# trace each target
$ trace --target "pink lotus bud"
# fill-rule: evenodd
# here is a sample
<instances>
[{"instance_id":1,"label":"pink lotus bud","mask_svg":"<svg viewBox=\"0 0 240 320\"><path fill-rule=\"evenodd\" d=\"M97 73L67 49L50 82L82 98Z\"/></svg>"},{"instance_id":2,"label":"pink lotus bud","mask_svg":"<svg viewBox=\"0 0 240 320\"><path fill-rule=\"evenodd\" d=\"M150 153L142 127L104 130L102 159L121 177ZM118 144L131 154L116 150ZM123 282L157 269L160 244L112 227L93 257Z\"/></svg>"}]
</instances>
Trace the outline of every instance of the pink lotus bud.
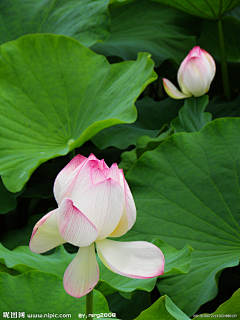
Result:
<instances>
[{"instance_id":1,"label":"pink lotus bud","mask_svg":"<svg viewBox=\"0 0 240 320\"><path fill-rule=\"evenodd\" d=\"M116 163L109 168L103 160L99 160L92 153L88 158L78 155L72 159L68 165L58 174L54 186L54 195L59 207L48 213L35 225L30 242L30 250L36 253L42 253L67 242L79 247L78 253L65 271L63 282L66 292L75 297L80 297L91 291L99 280L99 269L95 254L95 242L97 249L98 255L107 268L114 272L127 277L139 279L152 278L164 273L164 258L160 249L153 244L143 241L120 242L107 239L121 236L131 229L136 219L136 209L132 195L121 168L120 170Z\"/></svg>"},{"instance_id":2,"label":"pink lotus bud","mask_svg":"<svg viewBox=\"0 0 240 320\"><path fill-rule=\"evenodd\" d=\"M208 92L211 83L215 75L216 69L215 62L211 55L204 50L197 46L191 50L187 56L183 61L180 66L177 77L181 92L167 79L163 79L164 88L167 94L171 97L175 99L181 99L186 98L192 96L198 97L203 95Z\"/></svg>"}]
</instances>

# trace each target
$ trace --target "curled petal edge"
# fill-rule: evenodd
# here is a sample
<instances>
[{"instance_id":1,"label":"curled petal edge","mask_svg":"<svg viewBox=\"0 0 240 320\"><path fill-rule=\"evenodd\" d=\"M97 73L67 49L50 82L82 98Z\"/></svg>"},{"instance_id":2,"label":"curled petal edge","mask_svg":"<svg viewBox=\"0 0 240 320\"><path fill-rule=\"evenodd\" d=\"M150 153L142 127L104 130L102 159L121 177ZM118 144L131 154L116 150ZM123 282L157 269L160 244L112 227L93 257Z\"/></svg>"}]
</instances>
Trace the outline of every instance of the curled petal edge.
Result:
<instances>
[{"instance_id":1,"label":"curled petal edge","mask_svg":"<svg viewBox=\"0 0 240 320\"><path fill-rule=\"evenodd\" d=\"M166 92L171 98L176 99L182 99L190 97L192 95L189 95L185 94L180 91L167 79L163 78L163 82L164 88Z\"/></svg>"}]
</instances>

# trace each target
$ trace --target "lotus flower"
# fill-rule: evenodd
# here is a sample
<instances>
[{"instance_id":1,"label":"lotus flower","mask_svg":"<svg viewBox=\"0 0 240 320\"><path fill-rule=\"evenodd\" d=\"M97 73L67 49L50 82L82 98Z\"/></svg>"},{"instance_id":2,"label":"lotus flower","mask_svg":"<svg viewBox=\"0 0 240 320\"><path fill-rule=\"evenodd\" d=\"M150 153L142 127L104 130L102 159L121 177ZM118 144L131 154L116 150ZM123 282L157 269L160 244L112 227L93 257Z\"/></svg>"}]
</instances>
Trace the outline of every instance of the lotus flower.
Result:
<instances>
[{"instance_id":1,"label":"lotus flower","mask_svg":"<svg viewBox=\"0 0 240 320\"><path fill-rule=\"evenodd\" d=\"M65 271L63 282L66 292L75 297L80 297L90 292L99 281L99 269L95 253L95 243L99 257L106 267L112 271L121 275L137 279L153 278L164 273L164 258L160 249L154 245L145 241L122 242L114 241L106 238L121 237L134 225L136 218L136 209L132 195L122 170L115 163L109 168L103 160L99 160L92 154L87 158L77 154L58 175L54 184L54 195L59 207L50 212L37 222L34 228L30 242L30 250L35 253L42 253L67 242L79 247L78 253Z\"/></svg>"},{"instance_id":2,"label":"lotus flower","mask_svg":"<svg viewBox=\"0 0 240 320\"><path fill-rule=\"evenodd\" d=\"M182 91L181 93L168 79L163 79L164 88L167 94L171 97L175 99L181 99L186 98L192 96L198 97L203 95L208 92L211 83L215 75L216 69L215 61L214 60L209 53L197 46L191 50L187 56L183 61L180 66L177 77L179 85Z\"/></svg>"}]
</instances>

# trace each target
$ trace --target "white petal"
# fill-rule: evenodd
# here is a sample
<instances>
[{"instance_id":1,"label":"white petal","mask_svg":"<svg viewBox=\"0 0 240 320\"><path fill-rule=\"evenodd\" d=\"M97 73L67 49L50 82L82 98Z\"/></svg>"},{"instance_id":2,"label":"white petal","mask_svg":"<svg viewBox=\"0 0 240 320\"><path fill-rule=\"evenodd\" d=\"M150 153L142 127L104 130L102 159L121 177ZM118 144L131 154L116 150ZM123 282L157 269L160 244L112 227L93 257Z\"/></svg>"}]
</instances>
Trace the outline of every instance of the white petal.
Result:
<instances>
[{"instance_id":1,"label":"white petal","mask_svg":"<svg viewBox=\"0 0 240 320\"><path fill-rule=\"evenodd\" d=\"M192 93L188 88L184 82L183 77L185 70L186 67L188 63L192 58L196 57L201 58L202 54L202 51L200 47L199 46L195 46L189 53L186 57L182 62L178 71L177 77L179 85L183 93L186 94L190 96L192 96Z\"/></svg>"},{"instance_id":2,"label":"white petal","mask_svg":"<svg viewBox=\"0 0 240 320\"><path fill-rule=\"evenodd\" d=\"M113 164L112 165L108 171L107 178L110 178L117 182L119 184L123 186L121 183L121 175L120 177L121 172L119 168L118 170L118 165L115 163Z\"/></svg>"},{"instance_id":3,"label":"white petal","mask_svg":"<svg viewBox=\"0 0 240 320\"><path fill-rule=\"evenodd\" d=\"M75 176L72 176L70 182L69 179L74 170L82 164L87 158L83 156L79 155L76 155L59 173L56 178L54 184L54 192L55 198L58 204L60 204L64 194L65 194L69 187L69 185L74 177Z\"/></svg>"},{"instance_id":4,"label":"white petal","mask_svg":"<svg viewBox=\"0 0 240 320\"><path fill-rule=\"evenodd\" d=\"M104 173L105 169L109 170L104 162L105 161L100 161L97 159L92 159L91 161L90 156L82 166L81 169L75 177L70 187L64 197L69 198L75 203L76 199L78 199L83 192L91 186L99 182L106 180Z\"/></svg>"},{"instance_id":5,"label":"white petal","mask_svg":"<svg viewBox=\"0 0 240 320\"><path fill-rule=\"evenodd\" d=\"M86 190L81 196L74 198L74 205L95 225L98 230L99 234L97 239L104 239L115 229L119 222L123 212L124 204L124 191L122 187L112 179L109 179L95 185L94 185Z\"/></svg>"},{"instance_id":6,"label":"white petal","mask_svg":"<svg viewBox=\"0 0 240 320\"><path fill-rule=\"evenodd\" d=\"M134 224L136 220L136 209L133 197L129 187L124 177L123 171L122 173L121 171L122 178L123 176L122 183L124 188L125 194L125 200L124 211L121 218L119 223L115 230L108 236L110 237L119 237L123 235L129 230L131 229Z\"/></svg>"},{"instance_id":7,"label":"white petal","mask_svg":"<svg viewBox=\"0 0 240 320\"><path fill-rule=\"evenodd\" d=\"M185 85L183 81L183 76L185 68L189 60L194 57L201 57L201 48L197 46L195 46L189 53L182 62L179 68L177 76L178 82L181 89L184 94L187 94L192 95L191 93Z\"/></svg>"},{"instance_id":8,"label":"white petal","mask_svg":"<svg viewBox=\"0 0 240 320\"><path fill-rule=\"evenodd\" d=\"M209 73L207 67L206 69L206 65L202 59L195 57L197 58L191 58L185 68L183 75L183 81L185 85L192 94L196 97L204 95L208 90L210 85L209 80Z\"/></svg>"},{"instance_id":9,"label":"white petal","mask_svg":"<svg viewBox=\"0 0 240 320\"><path fill-rule=\"evenodd\" d=\"M133 197L129 187L128 184L124 178L124 183L125 197L126 211L128 219L128 224L129 222L128 229L129 230L130 230L134 224L136 220L136 209Z\"/></svg>"},{"instance_id":10,"label":"white petal","mask_svg":"<svg viewBox=\"0 0 240 320\"><path fill-rule=\"evenodd\" d=\"M96 242L97 246L97 250L99 257L108 269L118 274L132 278L138 279L142 279L155 277L164 274L164 257L160 249L154 245L150 243L144 241L124 242L118 242L106 239L104 240Z\"/></svg>"},{"instance_id":11,"label":"white petal","mask_svg":"<svg viewBox=\"0 0 240 320\"><path fill-rule=\"evenodd\" d=\"M163 77L163 82L164 88L166 92L171 98L176 99L182 99L192 96L189 94L190 95L186 94L185 94L181 92L167 79L164 79Z\"/></svg>"},{"instance_id":12,"label":"white petal","mask_svg":"<svg viewBox=\"0 0 240 320\"><path fill-rule=\"evenodd\" d=\"M76 246L82 247L89 246L97 238L98 234L98 230L86 216L74 206L72 200L65 198L61 203L57 213L57 219L59 230L60 235L68 242Z\"/></svg>"},{"instance_id":13,"label":"white petal","mask_svg":"<svg viewBox=\"0 0 240 320\"><path fill-rule=\"evenodd\" d=\"M207 59L210 66L211 71L210 74L211 75L210 77L210 81L211 83L215 75L216 71L216 65L214 60L210 54L204 50L202 48L202 53L204 54Z\"/></svg>"},{"instance_id":14,"label":"white petal","mask_svg":"<svg viewBox=\"0 0 240 320\"><path fill-rule=\"evenodd\" d=\"M63 282L66 292L70 295L74 297L79 298L85 295L91 291L95 287L98 282L99 278L99 269L95 254L94 243L89 246L80 248L77 254L66 270L64 275Z\"/></svg>"},{"instance_id":15,"label":"white petal","mask_svg":"<svg viewBox=\"0 0 240 320\"><path fill-rule=\"evenodd\" d=\"M71 192L78 192L78 194L83 191L92 184L92 177L91 173L94 166L100 162L92 153L88 158L79 155L73 158L67 166L59 173L60 177L57 176L54 186L54 192L55 198L59 206L63 198L71 198Z\"/></svg>"},{"instance_id":16,"label":"white petal","mask_svg":"<svg viewBox=\"0 0 240 320\"><path fill-rule=\"evenodd\" d=\"M120 220L117 226L112 233L107 236L109 237L119 237L127 233L128 229L128 219L125 206L124 205L124 210Z\"/></svg>"},{"instance_id":17,"label":"white petal","mask_svg":"<svg viewBox=\"0 0 240 320\"><path fill-rule=\"evenodd\" d=\"M38 221L33 230L31 238L29 245L31 251L35 253L43 253L52 249L66 242L60 235L58 228L57 221L57 213L58 209L55 209L47 214Z\"/></svg>"},{"instance_id":18,"label":"white petal","mask_svg":"<svg viewBox=\"0 0 240 320\"><path fill-rule=\"evenodd\" d=\"M93 184L97 184L98 183L106 180L106 177L104 173L104 170L101 170L99 167L99 162L94 162L91 169L91 176L92 182Z\"/></svg>"},{"instance_id":19,"label":"white petal","mask_svg":"<svg viewBox=\"0 0 240 320\"><path fill-rule=\"evenodd\" d=\"M101 160L97 160L99 161L98 165L99 169L103 171L108 170L109 170L109 168L103 159Z\"/></svg>"}]
</instances>

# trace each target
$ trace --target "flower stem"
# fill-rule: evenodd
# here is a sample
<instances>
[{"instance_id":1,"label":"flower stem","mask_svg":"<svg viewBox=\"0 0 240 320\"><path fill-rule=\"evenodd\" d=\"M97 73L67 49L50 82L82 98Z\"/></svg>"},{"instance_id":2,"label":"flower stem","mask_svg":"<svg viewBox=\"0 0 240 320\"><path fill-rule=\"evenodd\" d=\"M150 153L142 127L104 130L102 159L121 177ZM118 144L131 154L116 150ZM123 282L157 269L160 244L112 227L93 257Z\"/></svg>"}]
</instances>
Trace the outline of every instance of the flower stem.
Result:
<instances>
[{"instance_id":1,"label":"flower stem","mask_svg":"<svg viewBox=\"0 0 240 320\"><path fill-rule=\"evenodd\" d=\"M86 319L92 319L94 318L90 316L89 318L88 315L89 314L93 314L93 290L89 292L86 296Z\"/></svg>"},{"instance_id":2,"label":"flower stem","mask_svg":"<svg viewBox=\"0 0 240 320\"><path fill-rule=\"evenodd\" d=\"M75 150L74 148L71 152L70 150L69 157L71 161L75 156Z\"/></svg>"},{"instance_id":3,"label":"flower stem","mask_svg":"<svg viewBox=\"0 0 240 320\"><path fill-rule=\"evenodd\" d=\"M218 34L218 38L220 51L221 67L222 71L222 75L223 87L224 95L226 98L226 99L230 101L231 100L230 89L229 80L227 63L226 52L225 46L224 39L222 24L222 20L221 19L217 21Z\"/></svg>"}]
</instances>

